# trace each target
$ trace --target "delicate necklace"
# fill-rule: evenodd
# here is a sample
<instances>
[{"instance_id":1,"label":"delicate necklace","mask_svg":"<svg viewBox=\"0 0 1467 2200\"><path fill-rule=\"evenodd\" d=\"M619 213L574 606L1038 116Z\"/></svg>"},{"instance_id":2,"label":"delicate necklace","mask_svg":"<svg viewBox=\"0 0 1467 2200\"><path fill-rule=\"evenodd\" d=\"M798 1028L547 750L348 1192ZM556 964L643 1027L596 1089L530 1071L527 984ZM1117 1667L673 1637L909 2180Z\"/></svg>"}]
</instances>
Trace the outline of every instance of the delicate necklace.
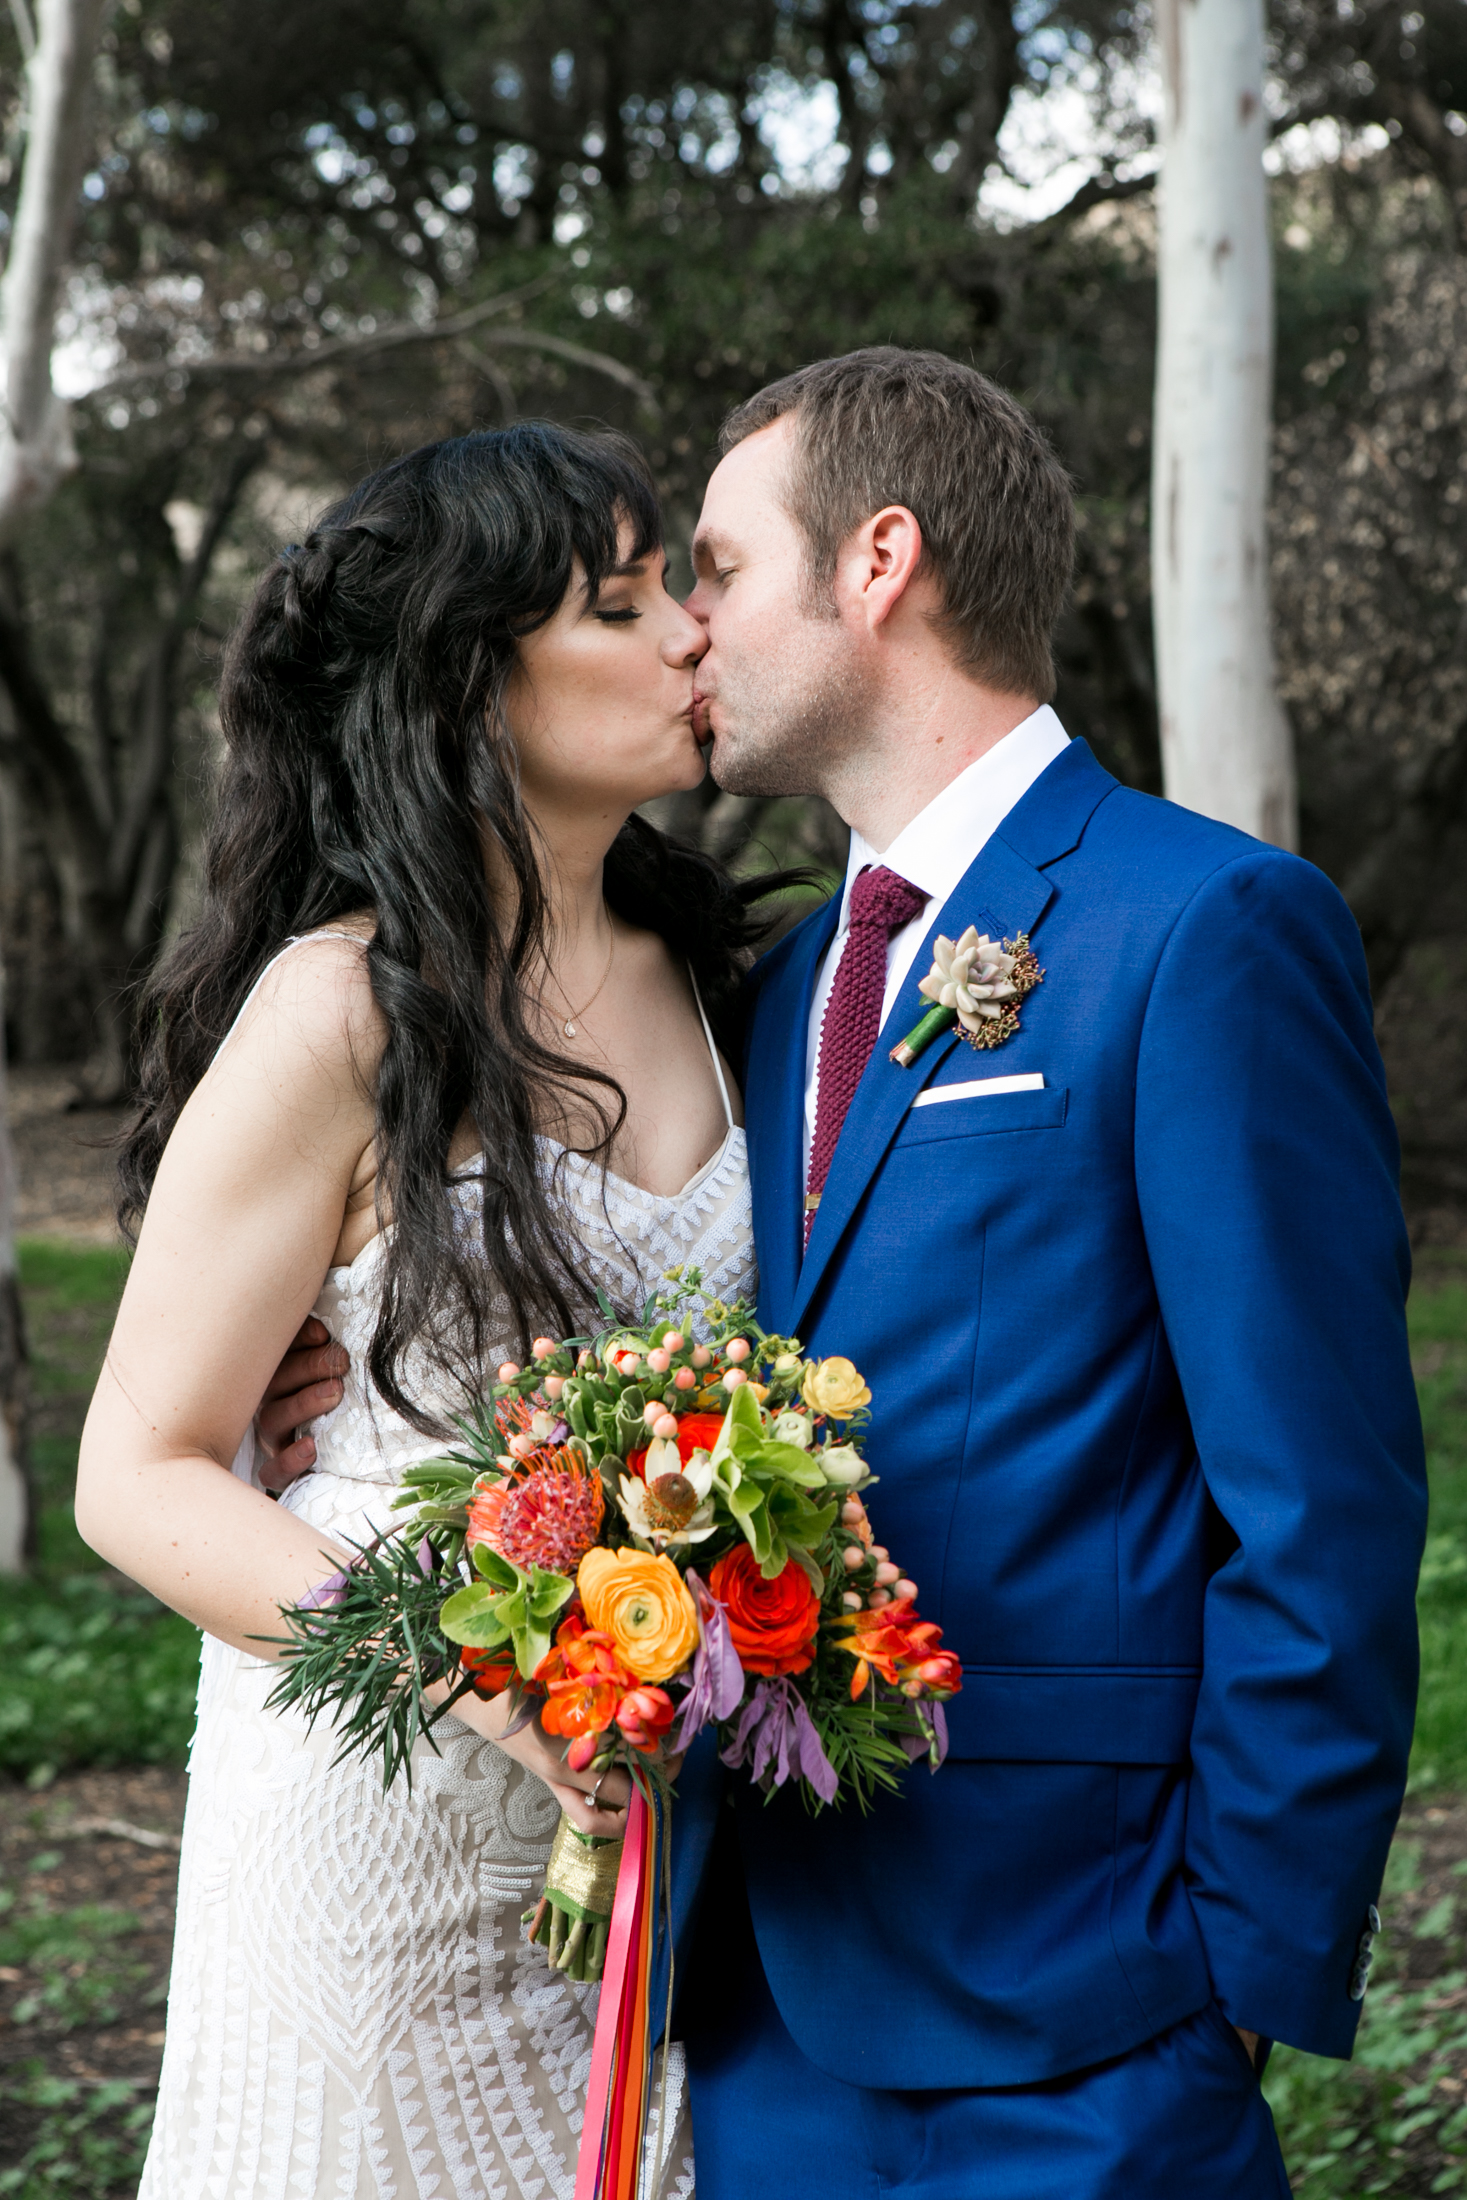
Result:
<instances>
[{"instance_id":1,"label":"delicate necklace","mask_svg":"<svg viewBox=\"0 0 1467 2200\"><path fill-rule=\"evenodd\" d=\"M607 911L611 942L606 965L596 989L578 1012L572 1009L562 1026L565 1036L572 1038L578 1037L578 1020L583 1019L603 991L611 972L615 948L614 917ZM568 1009L570 1003L559 980L550 972L551 977Z\"/></svg>"}]
</instances>

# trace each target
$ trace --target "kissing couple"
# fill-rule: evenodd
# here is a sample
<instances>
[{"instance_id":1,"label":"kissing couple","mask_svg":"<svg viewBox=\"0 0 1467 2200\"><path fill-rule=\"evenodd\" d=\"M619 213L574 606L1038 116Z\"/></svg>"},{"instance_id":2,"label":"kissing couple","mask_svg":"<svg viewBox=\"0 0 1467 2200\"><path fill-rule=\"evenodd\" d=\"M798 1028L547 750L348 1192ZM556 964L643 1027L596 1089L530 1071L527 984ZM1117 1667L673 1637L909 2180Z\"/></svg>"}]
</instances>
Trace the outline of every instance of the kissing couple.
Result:
<instances>
[{"instance_id":1,"label":"kissing couple","mask_svg":"<svg viewBox=\"0 0 1467 2200\"><path fill-rule=\"evenodd\" d=\"M76 1514L95 1549L205 1630L164 2065L142 2200L572 2194L597 1990L552 1973L518 1930L562 1807L587 1835L620 1831L626 1778L578 1776L535 1722L510 1732L505 1698L463 1699L397 1786L268 1699L279 1616L389 1518L391 1493L503 1359L639 1307L674 1265L697 1267L708 1298L754 1297L765 1328L855 1360L875 1397L867 1447L883 1523L963 1667L946 1766L860 1814L764 1800L695 1748L681 1774L675 1910L683 1926L658 2191L703 2200L851 2193L942 2200L1282 2200L1289 2187L1259 2077L1272 2041L1349 2054L1410 1743L1426 1482L1403 1316L1408 1264L1392 1128L1356 926L1319 870L1237 831L1121 786L1055 717L1052 636L1071 575L1072 486L1026 411L976 372L937 355L882 347L815 364L757 393L726 422L681 605L666 590L661 518L645 464L626 440L527 423L422 448L368 478L266 572L232 642L220 694L225 751L200 912L146 996L142 1104L123 1153L123 1202L142 1230L82 1449ZM638 814L709 770L734 793L825 796L852 831L843 887L758 960L758 894ZM974 1052L951 1028L908 1064L892 1054L927 1006L918 984L965 932L1030 941L1043 975L1002 1047Z\"/></svg>"}]
</instances>

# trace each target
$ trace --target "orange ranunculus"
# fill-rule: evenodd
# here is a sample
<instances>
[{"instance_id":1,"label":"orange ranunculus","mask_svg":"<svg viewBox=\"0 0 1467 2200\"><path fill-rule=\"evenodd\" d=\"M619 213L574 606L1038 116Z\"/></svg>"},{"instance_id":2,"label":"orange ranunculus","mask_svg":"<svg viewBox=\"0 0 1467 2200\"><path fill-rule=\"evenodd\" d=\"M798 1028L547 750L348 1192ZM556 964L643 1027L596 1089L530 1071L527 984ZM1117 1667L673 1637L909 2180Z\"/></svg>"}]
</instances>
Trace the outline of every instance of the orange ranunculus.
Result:
<instances>
[{"instance_id":1,"label":"orange ranunculus","mask_svg":"<svg viewBox=\"0 0 1467 2200\"><path fill-rule=\"evenodd\" d=\"M698 1449L712 1452L722 1430L724 1417L722 1413L694 1412L679 1417L676 1444L680 1459L685 1465ZM646 1446L628 1453L627 1463L629 1474L645 1481Z\"/></svg>"},{"instance_id":2,"label":"orange ranunculus","mask_svg":"<svg viewBox=\"0 0 1467 2200\"><path fill-rule=\"evenodd\" d=\"M857 1661L850 1688L853 1701L865 1691L873 1667L889 1684L900 1687L920 1679L925 1692L940 1696L957 1692L961 1685L961 1667L954 1653L940 1649L941 1630L935 1623L923 1622L909 1603L894 1603L875 1611L868 1609L852 1613L846 1622L849 1632L835 1641Z\"/></svg>"},{"instance_id":3,"label":"orange ranunculus","mask_svg":"<svg viewBox=\"0 0 1467 2200\"><path fill-rule=\"evenodd\" d=\"M712 1567L709 1577L710 1592L725 1608L730 1636L744 1670L764 1676L804 1672L812 1664L820 1611L819 1599L803 1569L791 1560L773 1579L765 1579L748 1544L742 1544Z\"/></svg>"},{"instance_id":4,"label":"orange ranunculus","mask_svg":"<svg viewBox=\"0 0 1467 2200\"><path fill-rule=\"evenodd\" d=\"M584 1554L576 1578L581 1600L590 1624L608 1637L617 1655L640 1681L660 1682L678 1673L691 1658L698 1644L697 1610L676 1566L667 1557L624 1548L614 1552L599 1547Z\"/></svg>"},{"instance_id":5,"label":"orange ranunculus","mask_svg":"<svg viewBox=\"0 0 1467 2200\"><path fill-rule=\"evenodd\" d=\"M557 1630L555 1647L537 1667L533 1678L545 1689L546 1701L540 1715L543 1729L576 1742L602 1734L612 1722L623 1696L636 1685L637 1678L621 1661L609 1636L587 1628L579 1617L572 1614Z\"/></svg>"}]
</instances>

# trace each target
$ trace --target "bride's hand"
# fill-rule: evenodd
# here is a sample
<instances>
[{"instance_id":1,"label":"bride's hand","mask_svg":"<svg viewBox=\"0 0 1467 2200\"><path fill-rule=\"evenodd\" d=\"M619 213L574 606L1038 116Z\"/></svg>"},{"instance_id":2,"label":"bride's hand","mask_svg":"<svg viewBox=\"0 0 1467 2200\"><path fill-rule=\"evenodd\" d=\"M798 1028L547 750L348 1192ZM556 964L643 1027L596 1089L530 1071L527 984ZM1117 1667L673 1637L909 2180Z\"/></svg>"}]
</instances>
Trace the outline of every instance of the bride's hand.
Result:
<instances>
[{"instance_id":1,"label":"bride's hand","mask_svg":"<svg viewBox=\"0 0 1467 2200\"><path fill-rule=\"evenodd\" d=\"M504 1752L538 1776L550 1789L577 1830L589 1836L620 1838L626 1830L626 1809L631 1786L627 1773L617 1766L600 1779L596 1803L590 1802L589 1790L599 1784L594 1773L578 1774L565 1765L562 1743L546 1735L535 1717L510 1736L503 1733L510 1717L508 1692L487 1700L471 1694L454 1703L453 1714L497 1744Z\"/></svg>"}]
</instances>

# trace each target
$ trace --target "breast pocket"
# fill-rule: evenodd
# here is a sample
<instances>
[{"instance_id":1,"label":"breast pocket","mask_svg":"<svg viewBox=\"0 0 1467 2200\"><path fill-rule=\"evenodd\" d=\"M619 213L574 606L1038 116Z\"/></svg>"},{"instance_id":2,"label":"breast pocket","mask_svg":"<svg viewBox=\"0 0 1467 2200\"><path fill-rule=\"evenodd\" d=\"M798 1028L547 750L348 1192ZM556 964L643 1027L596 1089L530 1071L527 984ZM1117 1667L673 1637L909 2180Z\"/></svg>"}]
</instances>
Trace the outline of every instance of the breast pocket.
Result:
<instances>
[{"instance_id":1,"label":"breast pocket","mask_svg":"<svg viewBox=\"0 0 1467 2200\"><path fill-rule=\"evenodd\" d=\"M1067 1116L1068 1087L955 1094L949 1099L939 1085L922 1096L922 1104L911 1107L896 1142L900 1148L989 1134L1052 1130L1063 1127Z\"/></svg>"}]
</instances>

